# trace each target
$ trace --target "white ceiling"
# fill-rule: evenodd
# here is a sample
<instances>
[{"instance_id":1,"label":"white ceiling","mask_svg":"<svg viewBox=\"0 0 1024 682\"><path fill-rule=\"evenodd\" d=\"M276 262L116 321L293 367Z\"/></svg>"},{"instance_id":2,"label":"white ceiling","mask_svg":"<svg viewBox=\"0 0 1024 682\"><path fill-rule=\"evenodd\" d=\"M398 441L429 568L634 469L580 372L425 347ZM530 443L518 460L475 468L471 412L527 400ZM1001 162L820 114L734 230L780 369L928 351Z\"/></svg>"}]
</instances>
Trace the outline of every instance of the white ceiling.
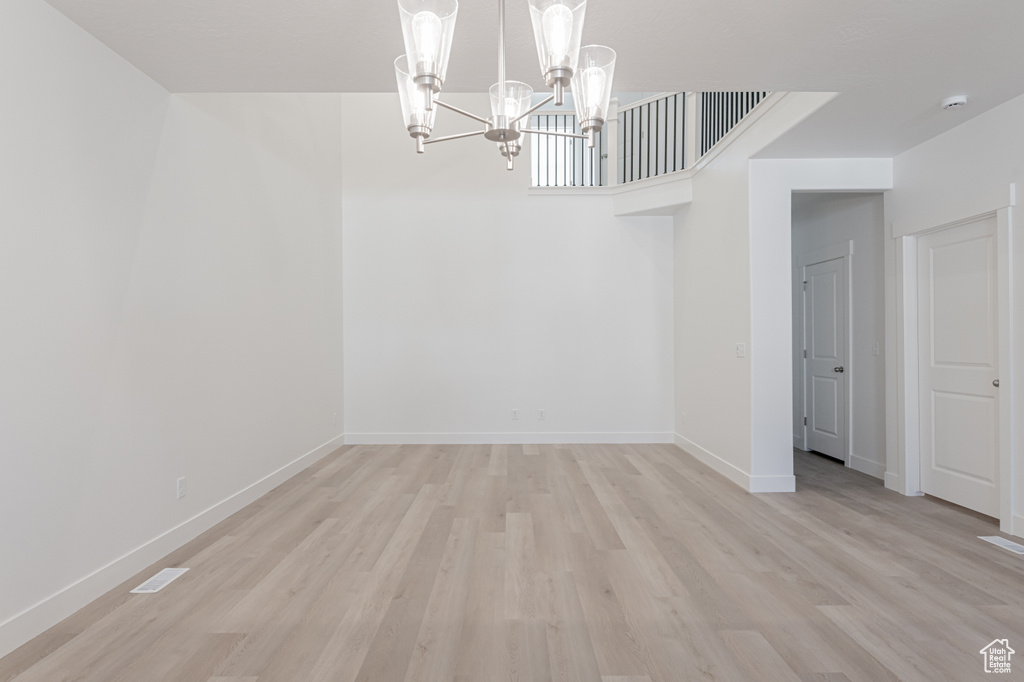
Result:
<instances>
[{"instance_id":1,"label":"white ceiling","mask_svg":"<svg viewBox=\"0 0 1024 682\"><path fill-rule=\"evenodd\" d=\"M891 156L1024 91L1024 0L625 0L590 0L583 43L607 44L618 50L617 91L745 90L836 91L843 94L763 155ZM394 90L393 61L403 50L396 2L339 0L46 0L171 92L365 92ZM446 91L484 91L496 78L497 1L462 0ZM509 77L543 87L533 45L526 0L508 0ZM962 93L972 98L965 111L941 112L937 104L945 96Z\"/></svg>"}]
</instances>

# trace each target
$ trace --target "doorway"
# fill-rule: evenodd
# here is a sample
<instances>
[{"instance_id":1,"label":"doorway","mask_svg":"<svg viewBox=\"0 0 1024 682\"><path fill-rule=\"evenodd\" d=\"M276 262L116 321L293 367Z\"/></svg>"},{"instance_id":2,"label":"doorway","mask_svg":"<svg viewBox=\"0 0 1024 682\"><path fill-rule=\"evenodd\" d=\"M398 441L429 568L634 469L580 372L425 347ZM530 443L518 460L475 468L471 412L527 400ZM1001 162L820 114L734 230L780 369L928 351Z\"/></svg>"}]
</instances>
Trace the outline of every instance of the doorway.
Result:
<instances>
[{"instance_id":1,"label":"doorway","mask_svg":"<svg viewBox=\"0 0 1024 682\"><path fill-rule=\"evenodd\" d=\"M883 201L881 193L792 193L793 337L793 446L837 459L847 466L882 480L885 472L885 369L883 349L885 336L884 243Z\"/></svg>"},{"instance_id":2,"label":"doorway","mask_svg":"<svg viewBox=\"0 0 1024 682\"><path fill-rule=\"evenodd\" d=\"M802 268L803 314L804 436L805 450L820 453L847 463L847 416L848 390L846 378L847 352L847 298L849 289L847 255L807 265Z\"/></svg>"},{"instance_id":3,"label":"doorway","mask_svg":"<svg viewBox=\"0 0 1024 682\"><path fill-rule=\"evenodd\" d=\"M997 222L994 214L923 235L917 239L918 398L920 407L920 477L921 491L993 517L1000 517L999 453L1000 427L999 316L997 254Z\"/></svg>"}]
</instances>

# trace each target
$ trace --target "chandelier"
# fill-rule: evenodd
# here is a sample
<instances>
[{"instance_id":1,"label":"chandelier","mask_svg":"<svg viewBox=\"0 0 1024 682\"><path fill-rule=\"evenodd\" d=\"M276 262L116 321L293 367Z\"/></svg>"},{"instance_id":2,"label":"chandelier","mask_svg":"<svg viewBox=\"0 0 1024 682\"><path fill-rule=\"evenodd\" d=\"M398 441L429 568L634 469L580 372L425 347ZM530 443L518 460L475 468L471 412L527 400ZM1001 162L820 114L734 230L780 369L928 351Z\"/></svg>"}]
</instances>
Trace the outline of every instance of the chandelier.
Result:
<instances>
[{"instance_id":1,"label":"chandelier","mask_svg":"<svg viewBox=\"0 0 1024 682\"><path fill-rule=\"evenodd\" d=\"M611 48L594 45L580 47L587 0L528 0L541 70L547 85L554 93L532 107L533 88L525 83L505 79L505 0L499 0L498 82L490 88L491 115L486 118L466 111L438 99L447 71L458 6L457 0L398 0L406 53L395 61L395 69L403 117L409 133L416 143L417 152L422 154L428 144L476 136L495 142L510 171L514 169L514 159L522 151L521 139L524 134L548 135L586 139L590 148L595 148L597 133L603 128L609 107L616 54ZM531 114L551 102L562 107L567 86L571 91L582 135L565 132L531 129L522 125ZM430 139L438 105L485 125L482 130Z\"/></svg>"}]
</instances>

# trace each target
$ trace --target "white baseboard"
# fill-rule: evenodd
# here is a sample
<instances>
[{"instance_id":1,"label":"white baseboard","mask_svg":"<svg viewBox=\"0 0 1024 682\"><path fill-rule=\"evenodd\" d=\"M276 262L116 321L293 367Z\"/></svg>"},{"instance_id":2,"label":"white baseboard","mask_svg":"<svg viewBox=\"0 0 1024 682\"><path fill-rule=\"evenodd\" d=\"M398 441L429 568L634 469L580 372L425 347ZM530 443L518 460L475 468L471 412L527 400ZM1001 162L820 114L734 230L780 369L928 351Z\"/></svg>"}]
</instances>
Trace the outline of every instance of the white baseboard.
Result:
<instances>
[{"instance_id":1,"label":"white baseboard","mask_svg":"<svg viewBox=\"0 0 1024 682\"><path fill-rule=\"evenodd\" d=\"M693 442L678 434L674 434L674 443L689 454L749 492L754 493L795 492L795 476L752 476L730 463Z\"/></svg>"},{"instance_id":2,"label":"white baseboard","mask_svg":"<svg viewBox=\"0 0 1024 682\"><path fill-rule=\"evenodd\" d=\"M884 472L884 484L887 489L902 493L903 487L898 473L888 472Z\"/></svg>"},{"instance_id":3,"label":"white baseboard","mask_svg":"<svg viewBox=\"0 0 1024 682\"><path fill-rule=\"evenodd\" d=\"M876 478L883 479L886 473L884 464L865 458L855 454L850 455L850 467L856 471L867 474Z\"/></svg>"},{"instance_id":4,"label":"white baseboard","mask_svg":"<svg viewBox=\"0 0 1024 682\"><path fill-rule=\"evenodd\" d=\"M751 476L748 491L752 493L792 493L796 492L796 483L794 475L783 475L779 476Z\"/></svg>"},{"instance_id":5,"label":"white baseboard","mask_svg":"<svg viewBox=\"0 0 1024 682\"><path fill-rule=\"evenodd\" d=\"M804 444L802 435L793 435L793 444L795 448L802 449Z\"/></svg>"},{"instance_id":6,"label":"white baseboard","mask_svg":"<svg viewBox=\"0 0 1024 682\"><path fill-rule=\"evenodd\" d=\"M1020 538L1024 538L1024 516L1020 515L1013 515L1013 523L1012 530L1005 530L1006 533Z\"/></svg>"},{"instance_id":7,"label":"white baseboard","mask_svg":"<svg viewBox=\"0 0 1024 682\"><path fill-rule=\"evenodd\" d=\"M750 475L693 442L678 434L674 434L674 444L695 458L744 489L749 491L750 481Z\"/></svg>"},{"instance_id":8,"label":"white baseboard","mask_svg":"<svg viewBox=\"0 0 1024 682\"><path fill-rule=\"evenodd\" d=\"M642 432L594 432L572 433L520 433L366 433L346 434L344 443L355 445L470 445L493 444L669 444L673 442L672 433Z\"/></svg>"},{"instance_id":9,"label":"white baseboard","mask_svg":"<svg viewBox=\"0 0 1024 682\"><path fill-rule=\"evenodd\" d=\"M0 624L0 657L4 656L55 625L101 596L238 511L343 445L344 436L338 436L238 492L126 554L23 612Z\"/></svg>"}]
</instances>

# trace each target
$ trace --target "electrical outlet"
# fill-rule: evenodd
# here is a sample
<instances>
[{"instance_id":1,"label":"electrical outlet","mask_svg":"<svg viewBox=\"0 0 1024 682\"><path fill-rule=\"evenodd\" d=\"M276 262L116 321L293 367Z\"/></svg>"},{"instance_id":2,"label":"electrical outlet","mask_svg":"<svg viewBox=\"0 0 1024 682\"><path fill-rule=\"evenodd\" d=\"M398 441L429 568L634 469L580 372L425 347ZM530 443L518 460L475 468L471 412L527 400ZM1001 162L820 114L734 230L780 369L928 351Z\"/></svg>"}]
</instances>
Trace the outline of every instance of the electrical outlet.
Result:
<instances>
[{"instance_id":1,"label":"electrical outlet","mask_svg":"<svg viewBox=\"0 0 1024 682\"><path fill-rule=\"evenodd\" d=\"M186 495L186 477L182 477L177 479L177 499L183 499Z\"/></svg>"},{"instance_id":2,"label":"electrical outlet","mask_svg":"<svg viewBox=\"0 0 1024 682\"><path fill-rule=\"evenodd\" d=\"M512 420L518 420L519 418L519 410L517 409L513 409L512 412Z\"/></svg>"},{"instance_id":3,"label":"electrical outlet","mask_svg":"<svg viewBox=\"0 0 1024 682\"><path fill-rule=\"evenodd\" d=\"M538 420L545 420L545 409L539 409L538 412Z\"/></svg>"},{"instance_id":4,"label":"electrical outlet","mask_svg":"<svg viewBox=\"0 0 1024 682\"><path fill-rule=\"evenodd\" d=\"M746 343L736 343L736 357L741 358L746 357Z\"/></svg>"}]
</instances>

